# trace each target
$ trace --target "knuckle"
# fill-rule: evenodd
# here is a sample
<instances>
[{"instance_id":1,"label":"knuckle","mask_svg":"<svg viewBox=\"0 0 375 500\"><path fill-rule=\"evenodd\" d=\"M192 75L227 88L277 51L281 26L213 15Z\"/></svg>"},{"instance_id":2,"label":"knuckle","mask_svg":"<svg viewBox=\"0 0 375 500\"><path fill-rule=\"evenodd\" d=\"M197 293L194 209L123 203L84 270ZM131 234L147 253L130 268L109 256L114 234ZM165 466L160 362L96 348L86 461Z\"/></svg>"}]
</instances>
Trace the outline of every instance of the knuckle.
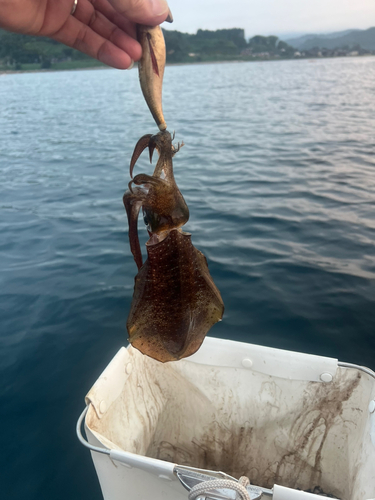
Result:
<instances>
[{"instance_id":1,"label":"knuckle","mask_svg":"<svg viewBox=\"0 0 375 500\"><path fill-rule=\"evenodd\" d=\"M139 13L143 14L147 8L146 7L144 0L130 0L128 3L128 11L130 11L135 14L136 12L137 14Z\"/></svg>"},{"instance_id":2,"label":"knuckle","mask_svg":"<svg viewBox=\"0 0 375 500\"><path fill-rule=\"evenodd\" d=\"M94 26L98 18L95 8L91 15L88 21L88 26L92 27L93 26Z\"/></svg>"},{"instance_id":3,"label":"knuckle","mask_svg":"<svg viewBox=\"0 0 375 500\"><path fill-rule=\"evenodd\" d=\"M77 33L75 40L72 47L78 50L82 50L85 45L86 45L87 31L88 29L86 25L82 25Z\"/></svg>"},{"instance_id":4,"label":"knuckle","mask_svg":"<svg viewBox=\"0 0 375 500\"><path fill-rule=\"evenodd\" d=\"M111 31L108 38L110 41L116 45L116 41L118 37L122 32L121 31L117 26L113 26L111 29Z\"/></svg>"}]
</instances>

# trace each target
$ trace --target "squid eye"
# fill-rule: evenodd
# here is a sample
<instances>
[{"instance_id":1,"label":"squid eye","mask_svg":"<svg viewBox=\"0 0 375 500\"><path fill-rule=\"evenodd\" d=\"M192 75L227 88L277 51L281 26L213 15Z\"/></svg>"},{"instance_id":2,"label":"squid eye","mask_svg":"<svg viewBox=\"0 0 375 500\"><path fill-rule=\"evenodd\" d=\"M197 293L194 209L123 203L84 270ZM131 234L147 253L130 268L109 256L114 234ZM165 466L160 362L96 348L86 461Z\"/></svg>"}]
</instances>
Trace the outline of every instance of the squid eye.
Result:
<instances>
[{"instance_id":1,"label":"squid eye","mask_svg":"<svg viewBox=\"0 0 375 500\"><path fill-rule=\"evenodd\" d=\"M147 216L145 216L143 217L144 223L147 227L149 224L149 220L148 222Z\"/></svg>"}]
</instances>

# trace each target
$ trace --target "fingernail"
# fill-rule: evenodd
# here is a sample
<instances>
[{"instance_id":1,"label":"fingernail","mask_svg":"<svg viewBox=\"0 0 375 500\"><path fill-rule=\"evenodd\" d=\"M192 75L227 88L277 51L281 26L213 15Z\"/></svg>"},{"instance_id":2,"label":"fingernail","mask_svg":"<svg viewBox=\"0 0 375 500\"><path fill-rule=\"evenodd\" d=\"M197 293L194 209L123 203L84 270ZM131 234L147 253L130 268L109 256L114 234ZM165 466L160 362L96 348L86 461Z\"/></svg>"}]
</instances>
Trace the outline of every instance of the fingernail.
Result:
<instances>
[{"instance_id":1,"label":"fingernail","mask_svg":"<svg viewBox=\"0 0 375 500\"><path fill-rule=\"evenodd\" d=\"M131 64L130 65L127 69L127 70L131 70L134 66L134 60L131 60Z\"/></svg>"},{"instance_id":2,"label":"fingernail","mask_svg":"<svg viewBox=\"0 0 375 500\"><path fill-rule=\"evenodd\" d=\"M168 17L166 19L167 22L172 23L173 23L173 16L171 11L169 8Z\"/></svg>"},{"instance_id":3,"label":"fingernail","mask_svg":"<svg viewBox=\"0 0 375 500\"><path fill-rule=\"evenodd\" d=\"M150 2L153 15L158 16L162 15L169 11L169 7L167 1L165 0L149 0Z\"/></svg>"}]
</instances>

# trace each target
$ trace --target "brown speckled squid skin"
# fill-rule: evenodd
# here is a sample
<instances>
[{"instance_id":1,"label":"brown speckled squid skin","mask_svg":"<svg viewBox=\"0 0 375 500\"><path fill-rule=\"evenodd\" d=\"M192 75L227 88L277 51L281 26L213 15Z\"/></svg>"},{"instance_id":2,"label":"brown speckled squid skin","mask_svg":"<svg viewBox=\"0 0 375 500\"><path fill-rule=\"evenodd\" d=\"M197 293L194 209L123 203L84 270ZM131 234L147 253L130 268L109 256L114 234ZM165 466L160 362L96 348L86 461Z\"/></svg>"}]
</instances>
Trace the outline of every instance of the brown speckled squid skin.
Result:
<instances>
[{"instance_id":1,"label":"brown speckled squid skin","mask_svg":"<svg viewBox=\"0 0 375 500\"><path fill-rule=\"evenodd\" d=\"M221 296L210 275L205 256L192 245L190 234L182 232L180 227L187 222L189 215L188 209L174 179L172 158L178 149L174 148L169 132L163 131L154 136L148 135L141 138L134 151L130 167L131 175L135 163L142 151L148 146L150 150L150 157L155 147L160 155L153 175L139 174L129 184L129 189L124 195L124 203L128 217L130 246L139 270L136 277L133 299L127 323L130 343L143 353L162 362L177 360L189 356L198 350L209 329L222 318L224 307ZM137 227L138 214L141 207L147 219L150 238L146 245L148 258L143 265L138 238ZM133 182L138 187L132 188Z\"/></svg>"},{"instance_id":2,"label":"brown speckled squid skin","mask_svg":"<svg viewBox=\"0 0 375 500\"><path fill-rule=\"evenodd\" d=\"M190 235L175 229L170 231L164 240L154 245L147 245L148 258L136 276L133 299L127 325L130 343L143 353L162 362L177 360L191 355L198 350L211 326L222 318L223 304L220 294L210 275L204 255L192 245Z\"/></svg>"}]
</instances>

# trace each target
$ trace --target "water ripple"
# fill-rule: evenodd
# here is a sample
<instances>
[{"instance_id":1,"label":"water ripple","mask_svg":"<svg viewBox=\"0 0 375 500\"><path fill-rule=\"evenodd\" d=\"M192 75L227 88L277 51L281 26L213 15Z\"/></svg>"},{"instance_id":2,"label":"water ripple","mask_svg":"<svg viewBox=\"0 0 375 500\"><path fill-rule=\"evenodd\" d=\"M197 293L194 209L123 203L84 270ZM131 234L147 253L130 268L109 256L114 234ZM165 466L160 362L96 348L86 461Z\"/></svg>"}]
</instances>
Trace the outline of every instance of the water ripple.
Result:
<instances>
[{"instance_id":1,"label":"water ripple","mask_svg":"<svg viewBox=\"0 0 375 500\"><path fill-rule=\"evenodd\" d=\"M213 335L336 357L374 368L375 290L375 184L374 101L375 57L328 60L206 65L168 67L165 76L164 109L168 125L186 145L175 157L175 176L192 214L186 229L192 233L193 243L207 255L210 270L222 293L226 308L224 321L214 327ZM137 72L93 71L6 75L0 79L1 128L0 243L0 365L2 385L2 449L7 459L7 479L2 485L3 497L36 499L101 498L89 457L75 440L73 428L87 390L120 345L126 343L125 320L130 305L136 269L129 250L122 196L128 181L129 158L140 135L156 130L139 90ZM152 172L145 154L136 166L137 172ZM16 436L22 436L23 454L15 448ZM58 458L61 467L57 469L51 457ZM19 470L23 470L23 481L19 481Z\"/></svg>"}]
</instances>

